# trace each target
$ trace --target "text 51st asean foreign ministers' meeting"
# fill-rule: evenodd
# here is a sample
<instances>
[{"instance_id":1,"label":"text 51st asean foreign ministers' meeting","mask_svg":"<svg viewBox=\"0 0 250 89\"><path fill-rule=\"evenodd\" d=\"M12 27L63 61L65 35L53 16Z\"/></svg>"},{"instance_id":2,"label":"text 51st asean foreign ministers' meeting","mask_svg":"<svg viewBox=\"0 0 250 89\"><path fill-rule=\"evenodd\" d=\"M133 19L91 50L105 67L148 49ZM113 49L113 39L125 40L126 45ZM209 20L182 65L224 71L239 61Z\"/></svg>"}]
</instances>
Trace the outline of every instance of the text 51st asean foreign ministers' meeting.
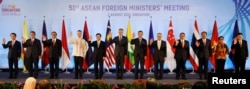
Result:
<instances>
[{"instance_id":1,"label":"text 51st asean foreign ministers' meeting","mask_svg":"<svg viewBox=\"0 0 250 89\"><path fill-rule=\"evenodd\" d=\"M250 0L156 0L0 0L0 30L1 28L0 37L2 41L2 47L0 47L0 89L153 89L211 89L232 88L249 89L250 73L249 49L250 33Z\"/></svg>"}]
</instances>

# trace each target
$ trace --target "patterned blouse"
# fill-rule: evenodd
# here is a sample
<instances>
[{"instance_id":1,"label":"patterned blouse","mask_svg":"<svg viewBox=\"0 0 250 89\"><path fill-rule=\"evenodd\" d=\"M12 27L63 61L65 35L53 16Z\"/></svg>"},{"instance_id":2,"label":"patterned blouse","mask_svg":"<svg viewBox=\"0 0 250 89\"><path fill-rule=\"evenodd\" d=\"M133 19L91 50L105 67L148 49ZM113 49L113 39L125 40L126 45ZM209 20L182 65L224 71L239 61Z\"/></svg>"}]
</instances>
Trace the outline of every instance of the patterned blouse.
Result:
<instances>
[{"instance_id":1,"label":"patterned blouse","mask_svg":"<svg viewBox=\"0 0 250 89\"><path fill-rule=\"evenodd\" d=\"M222 43L218 43L216 47L213 49L213 53L215 54L215 58L218 59L226 59L226 57L229 52L228 46L226 44Z\"/></svg>"}]
</instances>

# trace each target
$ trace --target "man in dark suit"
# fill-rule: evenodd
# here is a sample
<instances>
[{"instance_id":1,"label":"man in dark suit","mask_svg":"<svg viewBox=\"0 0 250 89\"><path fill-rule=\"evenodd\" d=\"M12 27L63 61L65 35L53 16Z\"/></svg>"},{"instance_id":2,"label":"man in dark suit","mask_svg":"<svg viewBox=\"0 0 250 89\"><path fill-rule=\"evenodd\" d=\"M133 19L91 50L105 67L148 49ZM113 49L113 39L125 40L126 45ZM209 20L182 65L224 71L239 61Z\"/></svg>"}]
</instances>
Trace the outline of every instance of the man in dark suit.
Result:
<instances>
[{"instance_id":1,"label":"man in dark suit","mask_svg":"<svg viewBox=\"0 0 250 89\"><path fill-rule=\"evenodd\" d=\"M175 50L175 54L174 59L175 57L177 67L176 68L176 79L179 79L181 74L182 79L186 79L185 72L186 71L185 64L187 59L189 59L189 43L186 39L185 41L185 33L181 32L183 33L180 33L180 39L175 42L173 47L177 50Z\"/></svg>"},{"instance_id":2,"label":"man in dark suit","mask_svg":"<svg viewBox=\"0 0 250 89\"><path fill-rule=\"evenodd\" d=\"M237 73L244 74L245 72L245 67L246 61L248 57L248 48L247 41L245 40L243 40L243 36L242 33L238 33L237 36L237 38L235 38L231 47L231 49L234 49L234 53L235 67L235 73Z\"/></svg>"},{"instance_id":3,"label":"man in dark suit","mask_svg":"<svg viewBox=\"0 0 250 89\"><path fill-rule=\"evenodd\" d=\"M98 33L96 35L96 41L93 41L91 44L91 38L89 39L89 43L90 47L93 46L94 48L93 55L94 61L94 65L95 79L102 79L103 77L103 62L105 58L106 54L106 46L105 42L101 40L101 35L102 34ZM99 64L99 69L98 67Z\"/></svg>"},{"instance_id":4,"label":"man in dark suit","mask_svg":"<svg viewBox=\"0 0 250 89\"><path fill-rule=\"evenodd\" d=\"M115 51L114 49L115 54L114 52L116 63L116 79L123 79L124 63L124 58L126 54L127 56L127 50L128 44L127 37L123 36L123 30L121 27L118 32L119 35L114 38L110 41L110 44L115 43ZM111 34L110 32L110 35L112 38Z\"/></svg>"},{"instance_id":5,"label":"man in dark suit","mask_svg":"<svg viewBox=\"0 0 250 89\"><path fill-rule=\"evenodd\" d=\"M16 40L16 35L15 33L11 33L10 35L11 39L11 41L8 41L6 45L6 41L4 37L2 43L3 48L9 48L8 56L9 72L9 79L13 79L12 78L16 79L18 74L18 61L21 56L21 44L20 42ZM14 64L14 69L13 67Z\"/></svg>"},{"instance_id":6,"label":"man in dark suit","mask_svg":"<svg viewBox=\"0 0 250 89\"><path fill-rule=\"evenodd\" d=\"M37 78L38 76L38 66L39 58L41 58L41 44L40 40L35 38L36 33L33 30L32 32L31 30L30 35L31 38L26 40L26 39L23 38L22 41L23 45L22 43L23 47L27 48L26 49L26 53L25 55L26 59L24 60L26 60L28 65L26 66L28 66L29 74L30 77L34 77ZM33 63L34 65L34 70L33 67Z\"/></svg>"},{"instance_id":7,"label":"man in dark suit","mask_svg":"<svg viewBox=\"0 0 250 89\"><path fill-rule=\"evenodd\" d=\"M53 38L46 40L47 38L44 36L42 36L43 44L46 48L46 46L49 47L49 54L48 58L49 56L50 72L50 78L53 79L53 78L58 79L59 69L59 60L62 54L62 45L61 40L57 39L57 34L54 30L51 34L51 37Z\"/></svg>"},{"instance_id":8,"label":"man in dark suit","mask_svg":"<svg viewBox=\"0 0 250 89\"><path fill-rule=\"evenodd\" d=\"M144 61L146 57L147 49L146 51L147 46L147 42L146 39L142 38L143 34L143 31L138 31L138 38L137 38L131 40L131 44L134 44L135 46L134 54L135 60L135 79L138 79L138 68L140 62L140 79L143 79L144 67Z\"/></svg>"},{"instance_id":9,"label":"man in dark suit","mask_svg":"<svg viewBox=\"0 0 250 89\"><path fill-rule=\"evenodd\" d=\"M166 59L166 42L162 40L162 35L163 34L159 33L157 35L157 39L158 40L154 41L151 39L150 38L150 43L149 47L153 48L154 50L154 65L155 71L154 75L155 73L155 78L158 79L162 79L163 77L163 70L164 62ZM160 70L158 70L158 65L160 65Z\"/></svg>"},{"instance_id":10,"label":"man in dark suit","mask_svg":"<svg viewBox=\"0 0 250 89\"><path fill-rule=\"evenodd\" d=\"M202 38L197 41L196 40L195 47L196 48L198 52L196 53L198 53L199 65L199 78L202 79L202 72L203 74L202 69L204 65L204 72L205 70L204 75L204 79L207 79L208 75L207 77L208 71L208 63L209 57L211 57L212 50L211 49L211 42L208 38L207 40L207 32L203 31L202 34L201 32Z\"/></svg>"}]
</instances>

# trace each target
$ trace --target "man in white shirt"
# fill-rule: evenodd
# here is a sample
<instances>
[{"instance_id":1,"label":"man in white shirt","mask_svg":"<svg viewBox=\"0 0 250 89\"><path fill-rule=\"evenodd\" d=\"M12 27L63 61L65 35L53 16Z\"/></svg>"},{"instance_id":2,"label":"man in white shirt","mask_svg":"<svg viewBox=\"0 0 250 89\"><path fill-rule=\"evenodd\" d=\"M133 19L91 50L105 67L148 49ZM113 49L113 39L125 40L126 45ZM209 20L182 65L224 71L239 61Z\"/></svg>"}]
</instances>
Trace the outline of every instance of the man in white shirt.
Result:
<instances>
[{"instance_id":1,"label":"man in white shirt","mask_svg":"<svg viewBox=\"0 0 250 89\"><path fill-rule=\"evenodd\" d=\"M82 32L83 31L79 30L77 32L77 38L73 39L72 36L72 32L70 32L70 34L69 43L73 44L73 50L72 55L74 56L75 70L75 77L74 77L75 79L82 78L82 71L83 73L82 69L84 68L82 68L83 62L84 57L85 59L86 53L87 51L89 47L88 48L88 44L82 37ZM79 73L79 77L78 75Z\"/></svg>"}]
</instances>

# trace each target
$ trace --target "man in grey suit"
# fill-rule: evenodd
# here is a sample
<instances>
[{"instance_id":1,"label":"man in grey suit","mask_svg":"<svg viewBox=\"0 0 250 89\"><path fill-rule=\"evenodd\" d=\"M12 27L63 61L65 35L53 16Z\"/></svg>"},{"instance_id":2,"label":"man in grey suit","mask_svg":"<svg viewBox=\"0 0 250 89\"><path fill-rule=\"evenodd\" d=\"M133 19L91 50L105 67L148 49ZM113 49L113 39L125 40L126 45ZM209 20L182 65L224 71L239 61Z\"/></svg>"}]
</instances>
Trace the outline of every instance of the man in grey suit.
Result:
<instances>
[{"instance_id":1,"label":"man in grey suit","mask_svg":"<svg viewBox=\"0 0 250 89\"><path fill-rule=\"evenodd\" d=\"M119 35L115 37L111 40L110 44L115 43L115 52L114 50L115 54L114 52L116 63L116 79L123 79L124 63L124 58L126 54L127 56L127 49L128 45L126 44L128 44L127 37L123 36L123 29L121 28L120 27L118 33Z\"/></svg>"},{"instance_id":2,"label":"man in grey suit","mask_svg":"<svg viewBox=\"0 0 250 89\"><path fill-rule=\"evenodd\" d=\"M134 54L135 58L135 79L138 79L138 67L140 62L140 79L143 79L144 67L144 61L146 58L147 49L146 51L147 47L147 43L146 39L142 38L143 34L143 31L138 31L138 38L133 39L131 40L131 44L134 44L135 46Z\"/></svg>"},{"instance_id":3,"label":"man in grey suit","mask_svg":"<svg viewBox=\"0 0 250 89\"><path fill-rule=\"evenodd\" d=\"M36 33L33 30L32 32L31 30L30 35L31 38L26 40L26 39L23 38L22 41L23 45L22 43L23 47L27 48L26 51L25 58L26 56L25 60L27 61L28 71L29 69L29 75L30 77L34 77L37 78L38 76L38 66L39 58L41 58L41 52L42 48L41 47L41 43L39 39L35 38ZM33 67L33 63L34 65L34 70Z\"/></svg>"},{"instance_id":4,"label":"man in grey suit","mask_svg":"<svg viewBox=\"0 0 250 89\"><path fill-rule=\"evenodd\" d=\"M197 54L198 52L199 64L199 78L202 79L202 72L203 74L202 69L204 65L204 72L205 70L204 75L204 79L207 79L208 75L207 77L208 71L208 63L209 57L211 57L212 50L211 47L211 42L208 38L207 40L207 32L203 31L202 34L201 32L202 38L197 41L196 40L195 47L198 51Z\"/></svg>"},{"instance_id":5,"label":"man in grey suit","mask_svg":"<svg viewBox=\"0 0 250 89\"><path fill-rule=\"evenodd\" d=\"M161 80L163 77L163 71L164 61L165 61L167 56L166 53L166 42L162 40L162 35L161 33L157 33L157 40L155 41L152 40L154 39L150 39L150 43L149 47L154 49L154 65L155 71L154 75L155 73L155 78ZM158 65L160 65L160 70L158 70Z\"/></svg>"},{"instance_id":6,"label":"man in grey suit","mask_svg":"<svg viewBox=\"0 0 250 89\"><path fill-rule=\"evenodd\" d=\"M174 59L175 57L177 67L176 68L176 79L179 79L181 74L182 79L186 79L185 74L186 69L185 66L186 60L189 59L189 43L186 39L185 41L185 33L181 32L183 33L180 33L180 39L175 42L173 47L176 49Z\"/></svg>"}]
</instances>

